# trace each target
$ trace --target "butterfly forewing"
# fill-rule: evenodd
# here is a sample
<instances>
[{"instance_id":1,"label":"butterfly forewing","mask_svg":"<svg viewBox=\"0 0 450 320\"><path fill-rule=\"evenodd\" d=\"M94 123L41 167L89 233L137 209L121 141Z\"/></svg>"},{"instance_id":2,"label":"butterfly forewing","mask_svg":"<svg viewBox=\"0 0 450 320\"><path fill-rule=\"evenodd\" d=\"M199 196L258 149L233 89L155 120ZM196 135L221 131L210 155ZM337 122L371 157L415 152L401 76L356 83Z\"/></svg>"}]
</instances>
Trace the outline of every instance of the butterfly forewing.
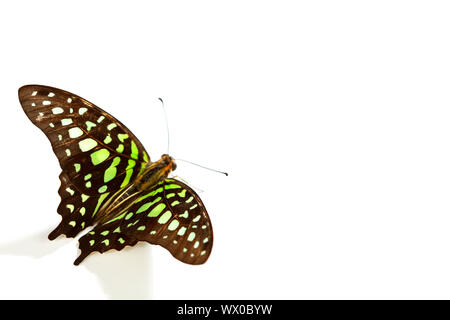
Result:
<instances>
[{"instance_id":1,"label":"butterfly forewing","mask_svg":"<svg viewBox=\"0 0 450 320\"><path fill-rule=\"evenodd\" d=\"M169 250L173 256L183 262L191 264L202 264L207 260L211 252L213 241L213 235L211 223L207 212L202 202L198 196L189 186L175 179L166 179L144 193L136 200L132 206L118 216L95 227L93 231L80 238L81 255L74 263L79 264L89 253L96 251L103 252L112 249L120 250L126 245L132 245L137 241L146 241L152 244L158 244Z\"/></svg>"},{"instance_id":2,"label":"butterfly forewing","mask_svg":"<svg viewBox=\"0 0 450 320\"><path fill-rule=\"evenodd\" d=\"M52 239L61 234L72 237L85 228L93 223L93 219L99 207L111 194L133 182L149 160L148 154L137 138L119 121L95 105L76 95L66 91L50 87L37 85L30 85L19 88L19 99L26 114L31 121L45 133L49 140L62 168L62 172L60 176L61 186L59 190L62 200L58 208L58 212L62 217L61 224L48 236Z\"/></svg>"}]
</instances>

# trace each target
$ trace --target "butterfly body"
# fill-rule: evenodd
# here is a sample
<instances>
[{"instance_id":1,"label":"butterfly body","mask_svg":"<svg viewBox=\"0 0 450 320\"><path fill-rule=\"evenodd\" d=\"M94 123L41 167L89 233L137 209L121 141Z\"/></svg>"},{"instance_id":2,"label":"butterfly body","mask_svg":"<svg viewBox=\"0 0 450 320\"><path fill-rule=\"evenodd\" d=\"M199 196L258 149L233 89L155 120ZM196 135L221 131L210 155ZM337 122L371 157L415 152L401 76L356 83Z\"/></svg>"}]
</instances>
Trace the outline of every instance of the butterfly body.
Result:
<instances>
[{"instance_id":1,"label":"butterfly body","mask_svg":"<svg viewBox=\"0 0 450 320\"><path fill-rule=\"evenodd\" d=\"M208 258L212 248L213 238L212 227L206 210L199 196L187 184L167 176L176 168L175 160L168 155L162 155L161 159L152 163L148 154L136 136L118 120L92 103L70 92L51 87L38 85L29 85L19 88L19 99L28 118L47 136L58 159L62 170L60 177L61 185L58 192L61 197L61 202L57 210L62 218L61 222L49 235L50 241L61 235L74 237L87 228L93 228L79 239L81 253L74 263L78 264L91 253L96 251L102 253L111 249L120 250L127 246L132 246L141 241L159 245L167 249L174 257L183 262L191 264L203 264Z\"/></svg>"}]
</instances>

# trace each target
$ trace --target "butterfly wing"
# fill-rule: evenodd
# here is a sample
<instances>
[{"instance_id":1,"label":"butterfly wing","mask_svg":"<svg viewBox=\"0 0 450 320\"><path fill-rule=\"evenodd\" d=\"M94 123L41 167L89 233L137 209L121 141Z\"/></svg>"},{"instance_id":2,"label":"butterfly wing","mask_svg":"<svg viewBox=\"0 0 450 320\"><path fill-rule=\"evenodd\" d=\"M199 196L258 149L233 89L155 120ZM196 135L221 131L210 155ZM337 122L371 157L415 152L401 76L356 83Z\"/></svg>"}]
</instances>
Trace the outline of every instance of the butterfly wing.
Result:
<instances>
[{"instance_id":1,"label":"butterfly wing","mask_svg":"<svg viewBox=\"0 0 450 320\"><path fill-rule=\"evenodd\" d=\"M189 186L175 179L166 179L143 194L140 198L136 199L132 206L118 216L102 224L96 226L91 232L80 238L79 245L81 253L74 264L79 264L86 256L95 251L104 252L111 249L120 250L127 245L133 245L138 241L144 241L163 246L177 259L188 264L201 264L206 262L212 250L213 238L212 226L206 209L198 195Z\"/></svg>"},{"instance_id":2,"label":"butterfly wing","mask_svg":"<svg viewBox=\"0 0 450 320\"><path fill-rule=\"evenodd\" d=\"M27 116L38 128L42 130L50 141L54 152L59 161L62 171L60 175L61 185L59 191L61 202L57 211L62 217L61 223L48 237L53 239L62 234L72 238L81 231L94 223L96 212L102 203L116 191L132 182L150 159L144 148L137 138L125 126L112 116L88 101L76 95L66 91L51 87L36 85L27 85L19 89L19 100Z\"/></svg>"}]
</instances>

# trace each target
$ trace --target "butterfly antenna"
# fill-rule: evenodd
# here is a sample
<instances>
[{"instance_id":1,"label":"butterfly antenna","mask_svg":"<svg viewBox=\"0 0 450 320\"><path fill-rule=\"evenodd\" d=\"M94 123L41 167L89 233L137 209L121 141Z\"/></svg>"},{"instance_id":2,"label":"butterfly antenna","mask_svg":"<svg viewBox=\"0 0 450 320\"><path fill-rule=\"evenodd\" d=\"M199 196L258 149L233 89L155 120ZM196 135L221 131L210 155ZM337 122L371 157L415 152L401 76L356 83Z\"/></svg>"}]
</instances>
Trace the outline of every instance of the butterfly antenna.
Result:
<instances>
[{"instance_id":1,"label":"butterfly antenna","mask_svg":"<svg viewBox=\"0 0 450 320\"><path fill-rule=\"evenodd\" d=\"M223 174L226 176L228 176L228 173L226 172L221 171L207 167L200 165L196 163L191 162L183 159L175 159L176 161L180 161L188 163L205 169L215 172Z\"/></svg>"},{"instance_id":2,"label":"butterfly antenna","mask_svg":"<svg viewBox=\"0 0 450 320\"><path fill-rule=\"evenodd\" d=\"M165 121L166 125L167 137L167 150L166 154L169 154L170 139L169 130L168 120L167 113L165 108L163 99L161 98L157 98L161 101L163 112L164 110Z\"/></svg>"}]
</instances>

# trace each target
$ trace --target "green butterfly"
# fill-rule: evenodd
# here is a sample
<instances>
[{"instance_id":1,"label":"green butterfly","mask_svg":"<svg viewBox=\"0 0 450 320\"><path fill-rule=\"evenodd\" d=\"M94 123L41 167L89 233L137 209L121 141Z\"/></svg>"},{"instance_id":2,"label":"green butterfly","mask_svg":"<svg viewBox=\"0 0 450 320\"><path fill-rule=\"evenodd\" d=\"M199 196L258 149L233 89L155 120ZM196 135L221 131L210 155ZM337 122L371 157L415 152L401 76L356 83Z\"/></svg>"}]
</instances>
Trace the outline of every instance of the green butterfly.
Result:
<instances>
[{"instance_id":1,"label":"green butterfly","mask_svg":"<svg viewBox=\"0 0 450 320\"><path fill-rule=\"evenodd\" d=\"M37 85L29 85L19 88L19 100L27 116L36 126L42 130L50 141L61 167L59 195L61 196L61 202L57 210L62 217L60 224L49 235L50 241L62 234L72 237L89 227L94 226L92 230L79 239L80 254L73 264L78 265L91 253L97 251L102 253L112 249L120 250L127 246L134 246L137 242L142 241L163 246L177 259L188 264L201 264L206 262L211 252L213 241L213 232L208 214L198 195L188 185L167 176L177 168L174 159L165 153L157 162L151 162L148 154L133 133L114 117L88 101L72 93L52 87Z\"/></svg>"}]
</instances>

